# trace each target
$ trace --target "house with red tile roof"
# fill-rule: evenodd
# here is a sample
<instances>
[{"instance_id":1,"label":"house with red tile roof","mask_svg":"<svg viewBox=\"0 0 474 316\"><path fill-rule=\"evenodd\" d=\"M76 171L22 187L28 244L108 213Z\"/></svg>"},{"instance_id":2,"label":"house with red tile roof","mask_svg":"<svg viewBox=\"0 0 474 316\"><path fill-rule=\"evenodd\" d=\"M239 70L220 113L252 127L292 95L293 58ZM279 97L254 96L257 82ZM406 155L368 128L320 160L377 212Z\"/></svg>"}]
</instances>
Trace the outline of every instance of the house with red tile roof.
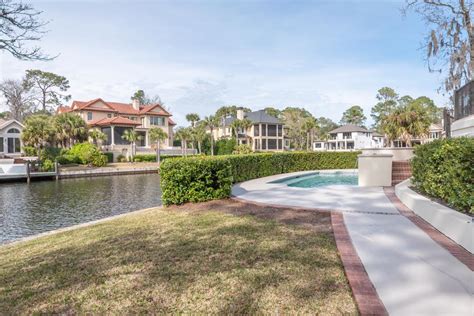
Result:
<instances>
[{"instance_id":1,"label":"house with red tile roof","mask_svg":"<svg viewBox=\"0 0 474 316\"><path fill-rule=\"evenodd\" d=\"M158 103L154 104L143 105L139 104L138 100L133 100L132 103L124 103L104 101L103 99L99 98L88 101L73 101L71 106L62 106L58 108L57 114L69 112L77 113L91 128L95 128L100 130L107 136L107 140L103 144L105 150L118 151L128 148L129 143L122 138L125 131L132 129L143 137L137 144L137 150L143 150L150 149L152 145L149 138L149 132L150 128L155 127L162 128L168 135L168 139L164 142L163 147L166 148L172 147L173 141L173 129L176 124L171 118L172 115Z\"/></svg>"}]
</instances>

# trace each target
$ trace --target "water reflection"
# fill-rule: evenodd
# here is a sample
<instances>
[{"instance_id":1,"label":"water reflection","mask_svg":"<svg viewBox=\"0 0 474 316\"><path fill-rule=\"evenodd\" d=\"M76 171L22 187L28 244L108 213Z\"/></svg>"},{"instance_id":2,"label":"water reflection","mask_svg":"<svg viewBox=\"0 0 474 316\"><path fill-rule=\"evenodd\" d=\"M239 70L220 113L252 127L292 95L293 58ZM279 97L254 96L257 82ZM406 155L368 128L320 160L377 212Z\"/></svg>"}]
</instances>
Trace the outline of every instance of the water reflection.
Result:
<instances>
[{"instance_id":1,"label":"water reflection","mask_svg":"<svg viewBox=\"0 0 474 316\"><path fill-rule=\"evenodd\" d=\"M0 243L31 235L94 220L149 207L161 205L161 191L159 185L159 176L154 174L134 175L90 178L70 179L55 181L32 182L29 186L25 183L0 183Z\"/></svg>"}]
</instances>

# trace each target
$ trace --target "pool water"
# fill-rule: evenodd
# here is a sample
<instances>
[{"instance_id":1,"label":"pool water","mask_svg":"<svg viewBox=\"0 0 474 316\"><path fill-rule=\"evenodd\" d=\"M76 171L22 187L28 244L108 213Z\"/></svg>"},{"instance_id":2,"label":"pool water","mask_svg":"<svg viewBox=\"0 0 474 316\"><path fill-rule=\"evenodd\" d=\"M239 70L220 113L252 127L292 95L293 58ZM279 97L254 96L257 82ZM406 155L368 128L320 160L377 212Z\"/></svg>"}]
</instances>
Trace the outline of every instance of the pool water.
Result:
<instances>
[{"instance_id":1,"label":"pool water","mask_svg":"<svg viewBox=\"0 0 474 316\"><path fill-rule=\"evenodd\" d=\"M311 188L316 187L320 187L332 185L358 185L358 175L355 173L347 173L337 172L335 173L314 173L297 177L293 177L288 179L283 179L277 182L280 183L286 183L290 187Z\"/></svg>"}]
</instances>

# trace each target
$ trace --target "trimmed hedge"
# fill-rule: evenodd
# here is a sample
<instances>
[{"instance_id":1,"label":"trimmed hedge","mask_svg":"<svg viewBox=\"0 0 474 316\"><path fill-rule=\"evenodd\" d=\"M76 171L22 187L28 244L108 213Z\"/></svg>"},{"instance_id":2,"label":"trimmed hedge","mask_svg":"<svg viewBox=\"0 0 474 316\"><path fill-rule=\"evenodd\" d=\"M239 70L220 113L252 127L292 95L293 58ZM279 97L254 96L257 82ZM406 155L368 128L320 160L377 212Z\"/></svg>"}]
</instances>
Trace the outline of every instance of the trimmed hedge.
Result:
<instances>
[{"instance_id":1,"label":"trimmed hedge","mask_svg":"<svg viewBox=\"0 0 474 316\"><path fill-rule=\"evenodd\" d=\"M451 206L464 212L474 214L474 138L463 137L459 138L436 140L427 144L417 146L414 151L415 155L411 162L413 175L412 182L415 187L423 193L441 199Z\"/></svg>"},{"instance_id":2,"label":"trimmed hedge","mask_svg":"<svg viewBox=\"0 0 474 316\"><path fill-rule=\"evenodd\" d=\"M232 170L227 160L203 157L185 159L187 158L165 160L161 168L161 178L162 200L165 205L176 204L182 204L186 202L198 202L223 198L230 196L232 181Z\"/></svg>"},{"instance_id":3,"label":"trimmed hedge","mask_svg":"<svg viewBox=\"0 0 474 316\"><path fill-rule=\"evenodd\" d=\"M156 154L139 154L141 155L136 155L133 157L133 161L136 162L156 162ZM162 160L173 158L178 158L182 156L161 155L160 157L161 162Z\"/></svg>"},{"instance_id":4,"label":"trimmed hedge","mask_svg":"<svg viewBox=\"0 0 474 316\"><path fill-rule=\"evenodd\" d=\"M201 157L181 158L165 160L160 169L161 177L162 198L164 205L179 204L187 202L201 202L214 199L230 197L232 183L245 181L257 178L284 173L309 170L328 169L351 169L357 167L357 157L360 152L286 152L284 153L269 153L207 157Z\"/></svg>"}]
</instances>

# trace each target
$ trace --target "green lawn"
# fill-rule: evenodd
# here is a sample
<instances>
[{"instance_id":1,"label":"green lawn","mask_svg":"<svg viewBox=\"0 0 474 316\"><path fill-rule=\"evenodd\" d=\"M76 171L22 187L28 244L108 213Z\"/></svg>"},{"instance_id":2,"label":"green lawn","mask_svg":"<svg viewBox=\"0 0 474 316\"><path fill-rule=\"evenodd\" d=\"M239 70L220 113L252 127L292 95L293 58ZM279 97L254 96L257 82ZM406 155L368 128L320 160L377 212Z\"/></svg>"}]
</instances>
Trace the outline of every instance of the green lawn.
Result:
<instances>
[{"instance_id":1,"label":"green lawn","mask_svg":"<svg viewBox=\"0 0 474 316\"><path fill-rule=\"evenodd\" d=\"M0 314L60 313L64 314L83 313L212 313L235 314L266 313L357 314L328 223L328 214L320 215L305 223L289 210L271 210L225 200L195 205L145 211L92 226L52 235L19 244L0 247Z\"/></svg>"}]
</instances>

